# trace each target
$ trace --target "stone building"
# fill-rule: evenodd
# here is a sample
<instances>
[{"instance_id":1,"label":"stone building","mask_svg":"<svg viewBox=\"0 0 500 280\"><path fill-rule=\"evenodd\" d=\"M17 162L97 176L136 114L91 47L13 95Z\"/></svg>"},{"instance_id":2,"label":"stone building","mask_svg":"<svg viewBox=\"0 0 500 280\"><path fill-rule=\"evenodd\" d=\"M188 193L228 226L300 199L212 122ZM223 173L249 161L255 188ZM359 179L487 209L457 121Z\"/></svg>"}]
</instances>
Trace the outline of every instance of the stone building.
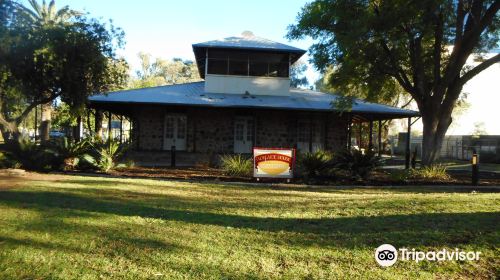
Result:
<instances>
[{"instance_id":1,"label":"stone building","mask_svg":"<svg viewBox=\"0 0 500 280\"><path fill-rule=\"evenodd\" d=\"M139 162L152 165L168 164L171 149L176 149L179 164L189 165L205 161L209 155L229 153L251 153L253 147L296 147L300 153L319 149L338 150L350 145L352 122L369 122L371 128L374 121L418 116L418 112L356 100L350 112L341 114L334 106L337 95L302 89L290 88L290 67L306 52L301 49L253 36L248 35L241 37L232 37L192 45L198 69L203 81L199 82L120 91L94 96L89 100L93 108L128 117L133 122L132 135L135 156Z\"/></svg>"}]
</instances>

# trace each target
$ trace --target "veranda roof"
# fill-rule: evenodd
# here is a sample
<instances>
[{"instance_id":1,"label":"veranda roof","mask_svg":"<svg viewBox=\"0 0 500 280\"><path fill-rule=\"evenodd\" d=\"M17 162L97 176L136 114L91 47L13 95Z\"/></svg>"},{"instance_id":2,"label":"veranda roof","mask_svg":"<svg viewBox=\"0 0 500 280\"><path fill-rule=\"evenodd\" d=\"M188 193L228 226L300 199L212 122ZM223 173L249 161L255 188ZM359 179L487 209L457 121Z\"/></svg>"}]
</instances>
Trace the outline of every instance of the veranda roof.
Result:
<instances>
[{"instance_id":1,"label":"veranda roof","mask_svg":"<svg viewBox=\"0 0 500 280\"><path fill-rule=\"evenodd\" d=\"M167 105L208 107L219 108L246 108L265 109L311 111L338 111L334 106L334 101L338 98L338 95L330 94L309 90L290 88L290 96L262 95L215 93L208 93L204 91L204 82L198 82L174 85L119 91L92 96L90 99L91 106L96 107L106 105L141 105ZM419 116L417 111L403 109L386 105L372 103L356 99L352 107L351 113L360 115L369 119L388 119Z\"/></svg>"}]
</instances>

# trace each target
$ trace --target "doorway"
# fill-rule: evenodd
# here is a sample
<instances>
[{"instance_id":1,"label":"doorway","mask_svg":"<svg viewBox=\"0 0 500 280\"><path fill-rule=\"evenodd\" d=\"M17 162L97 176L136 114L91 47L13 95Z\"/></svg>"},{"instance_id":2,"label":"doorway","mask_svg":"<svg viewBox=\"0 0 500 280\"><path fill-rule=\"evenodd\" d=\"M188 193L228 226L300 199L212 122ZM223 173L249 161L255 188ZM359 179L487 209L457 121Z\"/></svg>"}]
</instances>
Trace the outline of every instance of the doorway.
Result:
<instances>
[{"instance_id":1,"label":"doorway","mask_svg":"<svg viewBox=\"0 0 500 280\"><path fill-rule=\"evenodd\" d=\"M253 117L236 117L234 123L234 153L252 153L254 134L254 121Z\"/></svg>"},{"instance_id":2,"label":"doorway","mask_svg":"<svg viewBox=\"0 0 500 280\"><path fill-rule=\"evenodd\" d=\"M164 150L171 150L174 145L176 150L182 151L186 150L186 141L187 119L186 115L180 114L168 114L165 116L164 133Z\"/></svg>"}]
</instances>

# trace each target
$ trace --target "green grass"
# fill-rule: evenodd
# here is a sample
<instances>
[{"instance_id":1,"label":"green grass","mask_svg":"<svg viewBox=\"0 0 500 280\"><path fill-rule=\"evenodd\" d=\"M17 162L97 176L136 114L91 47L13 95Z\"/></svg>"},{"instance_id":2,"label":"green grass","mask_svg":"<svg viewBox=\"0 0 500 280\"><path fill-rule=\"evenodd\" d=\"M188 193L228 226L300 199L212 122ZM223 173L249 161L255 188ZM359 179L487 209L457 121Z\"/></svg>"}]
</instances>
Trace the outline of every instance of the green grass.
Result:
<instances>
[{"instance_id":1,"label":"green grass","mask_svg":"<svg viewBox=\"0 0 500 280\"><path fill-rule=\"evenodd\" d=\"M39 175L30 180L25 180L16 187L0 189L0 279L142 279L255 279L259 278L320 279L364 279L495 278L499 274L500 214L500 193L472 191L448 187L421 188L346 188L334 187L328 188L255 186L220 183L195 183L151 180ZM397 262L393 267L381 268L375 262L373 256L375 248L384 243L389 243L395 246L431 250L458 248L483 252L479 262Z\"/></svg>"},{"instance_id":2,"label":"green grass","mask_svg":"<svg viewBox=\"0 0 500 280\"><path fill-rule=\"evenodd\" d=\"M441 160L438 162L447 168L447 169L452 170L471 170L472 166L470 162L471 161L451 160L447 160L443 159L445 160ZM480 162L479 166L481 171L496 172L500 172L500 164L492 163L486 163Z\"/></svg>"}]
</instances>

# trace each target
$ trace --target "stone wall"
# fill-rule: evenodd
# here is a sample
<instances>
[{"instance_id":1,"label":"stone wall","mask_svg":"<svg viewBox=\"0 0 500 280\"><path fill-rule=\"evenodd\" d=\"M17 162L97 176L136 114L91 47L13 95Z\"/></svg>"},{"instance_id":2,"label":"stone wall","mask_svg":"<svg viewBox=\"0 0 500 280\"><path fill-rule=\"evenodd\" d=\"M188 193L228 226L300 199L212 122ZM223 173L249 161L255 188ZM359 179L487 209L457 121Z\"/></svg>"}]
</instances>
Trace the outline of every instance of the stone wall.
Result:
<instances>
[{"instance_id":1,"label":"stone wall","mask_svg":"<svg viewBox=\"0 0 500 280\"><path fill-rule=\"evenodd\" d=\"M211 152L216 153L232 153L234 148L233 137L233 128L234 110L218 110L203 108L194 108L187 111L188 121L188 151L193 152L200 152L207 153Z\"/></svg>"},{"instance_id":2,"label":"stone wall","mask_svg":"<svg viewBox=\"0 0 500 280\"><path fill-rule=\"evenodd\" d=\"M346 131L347 119L332 113L303 113L290 111L235 109L187 108L151 107L137 108L135 115L134 130L135 140L138 150L153 151L163 150L164 115L168 113L181 113L187 115L187 152L206 153L231 153L235 150L233 137L234 129L234 117L239 116L250 116L254 118L256 126L255 146L266 147L296 147L297 122L300 118L320 121L324 127L322 133L324 137L324 147L329 150L338 150L345 147L347 136Z\"/></svg>"},{"instance_id":3,"label":"stone wall","mask_svg":"<svg viewBox=\"0 0 500 280\"><path fill-rule=\"evenodd\" d=\"M139 150L163 150L163 130L164 122L163 124L165 110L159 107L145 107L138 110L135 115L134 130L135 140Z\"/></svg>"},{"instance_id":4,"label":"stone wall","mask_svg":"<svg viewBox=\"0 0 500 280\"><path fill-rule=\"evenodd\" d=\"M326 149L333 151L338 151L346 148L347 144L347 135L348 119L345 115L341 116L331 113L326 118L327 122L325 128L326 126Z\"/></svg>"}]
</instances>

